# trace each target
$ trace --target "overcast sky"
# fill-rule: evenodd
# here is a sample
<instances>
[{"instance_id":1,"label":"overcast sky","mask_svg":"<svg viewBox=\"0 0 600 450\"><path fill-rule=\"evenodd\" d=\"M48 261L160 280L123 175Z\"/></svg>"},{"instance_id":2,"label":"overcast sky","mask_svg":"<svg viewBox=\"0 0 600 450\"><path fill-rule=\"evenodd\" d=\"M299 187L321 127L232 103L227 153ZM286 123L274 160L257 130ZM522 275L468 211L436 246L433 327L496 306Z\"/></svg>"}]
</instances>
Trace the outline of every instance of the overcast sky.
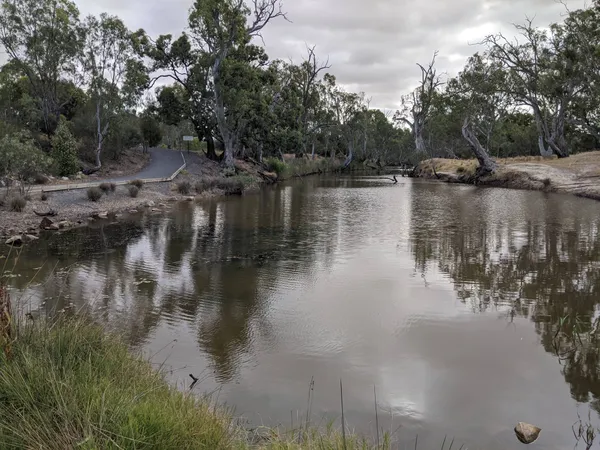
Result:
<instances>
[{"instance_id":1,"label":"overcast sky","mask_svg":"<svg viewBox=\"0 0 600 450\"><path fill-rule=\"evenodd\" d=\"M438 68L453 75L464 65L466 58L478 49L472 45L488 34L499 31L512 32L512 23L523 21L526 16L535 18L535 24L541 26L560 20L565 11L564 6L553 0L284 0L284 8L291 23L280 19L271 23L263 35L270 58L292 59L299 63L305 51L305 43L317 46L317 54L323 59L330 57L331 71L347 89L365 93L372 98L372 107L396 109L402 94L413 88L420 75L416 62L427 63L435 50L439 50ZM176 36L186 27L188 12L193 0L75 0L83 15L105 12L117 15L132 29L143 28L151 35L170 33ZM584 6L584 0L565 0L571 10Z\"/></svg>"}]
</instances>

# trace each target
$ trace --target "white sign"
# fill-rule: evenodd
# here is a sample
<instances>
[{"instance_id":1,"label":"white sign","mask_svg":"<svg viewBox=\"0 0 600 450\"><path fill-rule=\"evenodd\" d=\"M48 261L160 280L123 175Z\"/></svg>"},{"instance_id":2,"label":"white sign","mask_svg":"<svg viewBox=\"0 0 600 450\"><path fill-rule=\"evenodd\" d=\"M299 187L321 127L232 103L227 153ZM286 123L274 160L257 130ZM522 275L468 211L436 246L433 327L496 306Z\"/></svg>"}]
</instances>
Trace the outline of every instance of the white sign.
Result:
<instances>
[{"instance_id":1,"label":"white sign","mask_svg":"<svg viewBox=\"0 0 600 450\"><path fill-rule=\"evenodd\" d=\"M193 141L194 139L194 137L192 136L183 136L183 141Z\"/></svg>"}]
</instances>

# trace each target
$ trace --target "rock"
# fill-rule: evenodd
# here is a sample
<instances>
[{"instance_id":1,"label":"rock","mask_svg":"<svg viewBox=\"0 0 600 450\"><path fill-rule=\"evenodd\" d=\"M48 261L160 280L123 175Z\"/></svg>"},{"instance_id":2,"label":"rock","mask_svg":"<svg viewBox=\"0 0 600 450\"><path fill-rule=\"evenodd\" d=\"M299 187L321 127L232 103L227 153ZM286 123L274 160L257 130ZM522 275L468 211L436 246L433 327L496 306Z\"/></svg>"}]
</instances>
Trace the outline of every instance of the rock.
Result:
<instances>
[{"instance_id":1,"label":"rock","mask_svg":"<svg viewBox=\"0 0 600 450\"><path fill-rule=\"evenodd\" d=\"M191 196L190 196L186 198L186 201L193 202L195 199L195 197Z\"/></svg>"},{"instance_id":2,"label":"rock","mask_svg":"<svg viewBox=\"0 0 600 450\"><path fill-rule=\"evenodd\" d=\"M61 180L64 181L69 181L69 178L67 177L62 177Z\"/></svg>"},{"instance_id":3,"label":"rock","mask_svg":"<svg viewBox=\"0 0 600 450\"><path fill-rule=\"evenodd\" d=\"M108 219L108 212L100 212L102 213L98 213L97 217L100 219Z\"/></svg>"},{"instance_id":4,"label":"rock","mask_svg":"<svg viewBox=\"0 0 600 450\"><path fill-rule=\"evenodd\" d=\"M122 218L122 214L115 214L114 218L117 219L118 219Z\"/></svg>"},{"instance_id":5,"label":"rock","mask_svg":"<svg viewBox=\"0 0 600 450\"><path fill-rule=\"evenodd\" d=\"M84 177L82 172L80 172L76 174L75 179L80 180L84 178L82 177Z\"/></svg>"},{"instance_id":6,"label":"rock","mask_svg":"<svg viewBox=\"0 0 600 450\"><path fill-rule=\"evenodd\" d=\"M166 204L164 203L159 203L158 206L160 208L165 208L166 206Z\"/></svg>"},{"instance_id":7,"label":"rock","mask_svg":"<svg viewBox=\"0 0 600 450\"><path fill-rule=\"evenodd\" d=\"M153 201L148 201L145 206L147 207L151 207L150 208L155 206L155 202Z\"/></svg>"},{"instance_id":8,"label":"rock","mask_svg":"<svg viewBox=\"0 0 600 450\"><path fill-rule=\"evenodd\" d=\"M53 224L52 220L46 217L44 217L41 222L39 226L40 229L48 229L46 228Z\"/></svg>"},{"instance_id":9,"label":"rock","mask_svg":"<svg viewBox=\"0 0 600 450\"><path fill-rule=\"evenodd\" d=\"M525 444L530 444L534 442L538 439L541 429L533 425L523 422L519 422L514 430L517 437L519 441Z\"/></svg>"},{"instance_id":10,"label":"rock","mask_svg":"<svg viewBox=\"0 0 600 450\"><path fill-rule=\"evenodd\" d=\"M132 214L137 214L138 212L138 210L134 209L129 210L129 213Z\"/></svg>"},{"instance_id":11,"label":"rock","mask_svg":"<svg viewBox=\"0 0 600 450\"><path fill-rule=\"evenodd\" d=\"M59 226L56 224L52 224L45 228L45 230L50 231L57 231L59 230Z\"/></svg>"},{"instance_id":12,"label":"rock","mask_svg":"<svg viewBox=\"0 0 600 450\"><path fill-rule=\"evenodd\" d=\"M81 220L77 220L77 224L81 224L84 222Z\"/></svg>"},{"instance_id":13,"label":"rock","mask_svg":"<svg viewBox=\"0 0 600 450\"><path fill-rule=\"evenodd\" d=\"M152 207L151 212L156 213L156 212L160 212L160 209L154 208L153 209Z\"/></svg>"},{"instance_id":14,"label":"rock","mask_svg":"<svg viewBox=\"0 0 600 450\"><path fill-rule=\"evenodd\" d=\"M13 236L8 239L5 242L6 245L18 247L22 245L23 243L23 241L22 236Z\"/></svg>"},{"instance_id":15,"label":"rock","mask_svg":"<svg viewBox=\"0 0 600 450\"><path fill-rule=\"evenodd\" d=\"M29 234L27 234L23 236L23 237L25 241L30 242L34 241L39 240L39 237Z\"/></svg>"},{"instance_id":16,"label":"rock","mask_svg":"<svg viewBox=\"0 0 600 450\"><path fill-rule=\"evenodd\" d=\"M61 229L68 228L72 227L72 223L66 220L65 220L58 223L58 227Z\"/></svg>"}]
</instances>

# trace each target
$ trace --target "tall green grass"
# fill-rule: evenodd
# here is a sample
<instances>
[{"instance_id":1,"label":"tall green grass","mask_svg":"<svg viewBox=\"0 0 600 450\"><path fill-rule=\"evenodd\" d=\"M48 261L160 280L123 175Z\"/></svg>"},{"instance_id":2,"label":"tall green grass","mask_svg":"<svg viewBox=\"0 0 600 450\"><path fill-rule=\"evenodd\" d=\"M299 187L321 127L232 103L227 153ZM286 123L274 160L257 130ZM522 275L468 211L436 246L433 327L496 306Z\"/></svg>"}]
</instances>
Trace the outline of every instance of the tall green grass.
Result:
<instances>
[{"instance_id":1,"label":"tall green grass","mask_svg":"<svg viewBox=\"0 0 600 450\"><path fill-rule=\"evenodd\" d=\"M78 320L68 320L51 326L30 323L19 327L9 355L0 354L0 449L47 449L162 449L239 448L241 443L230 418L224 413L212 408L209 402L186 395L170 387L161 376L152 369L149 363L129 353L128 348L117 337L105 333L100 327Z\"/></svg>"}]
</instances>

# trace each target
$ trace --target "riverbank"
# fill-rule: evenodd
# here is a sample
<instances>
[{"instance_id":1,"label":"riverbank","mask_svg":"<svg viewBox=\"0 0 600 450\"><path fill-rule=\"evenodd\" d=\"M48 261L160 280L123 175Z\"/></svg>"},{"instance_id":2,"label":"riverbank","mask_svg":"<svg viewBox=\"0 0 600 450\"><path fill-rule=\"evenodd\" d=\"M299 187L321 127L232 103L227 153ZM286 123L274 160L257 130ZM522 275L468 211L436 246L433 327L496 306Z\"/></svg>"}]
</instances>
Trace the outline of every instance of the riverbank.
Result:
<instances>
[{"instance_id":1,"label":"riverbank","mask_svg":"<svg viewBox=\"0 0 600 450\"><path fill-rule=\"evenodd\" d=\"M0 337L0 399L0 448L38 448L62 450L68 448L97 449L157 449L166 450L197 449L311 449L317 441L322 449L348 449L369 448L363 439L351 434L345 437L331 427L322 432L308 427L282 434L273 429L245 430L228 411L214 404L210 399L179 391L173 387L143 358L132 353L118 336L106 333L102 328L91 323L72 318L60 320L51 326L30 321L12 328L12 336L6 336L6 327ZM0 319L0 325L6 325L5 314ZM390 448L387 436L383 448Z\"/></svg>"},{"instance_id":2,"label":"riverbank","mask_svg":"<svg viewBox=\"0 0 600 450\"><path fill-rule=\"evenodd\" d=\"M417 177L432 179L453 183L477 184L488 186L562 193L566 193L582 197L600 200L600 151L581 153L564 159L533 157L528 157L497 159L498 169L494 174L474 180L474 176L477 165L477 160L432 159L421 162L415 172Z\"/></svg>"}]
</instances>

